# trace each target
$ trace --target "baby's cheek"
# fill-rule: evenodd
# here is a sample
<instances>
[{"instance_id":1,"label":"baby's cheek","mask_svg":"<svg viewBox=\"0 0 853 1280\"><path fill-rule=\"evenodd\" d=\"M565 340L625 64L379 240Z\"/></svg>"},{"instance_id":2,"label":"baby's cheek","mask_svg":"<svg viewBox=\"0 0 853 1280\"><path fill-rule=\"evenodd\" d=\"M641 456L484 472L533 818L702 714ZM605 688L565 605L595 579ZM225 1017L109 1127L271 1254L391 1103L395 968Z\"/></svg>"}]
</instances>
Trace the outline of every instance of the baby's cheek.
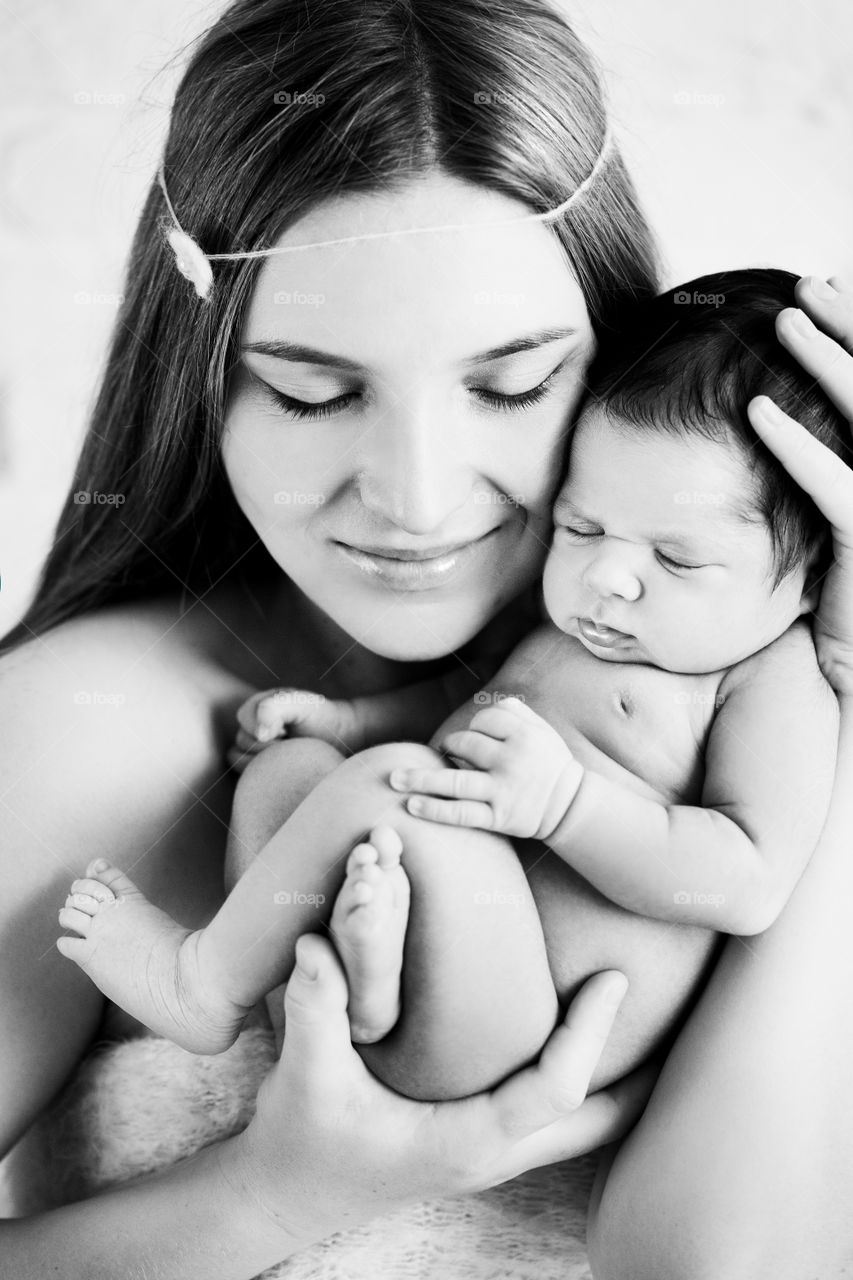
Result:
<instances>
[{"instance_id":1,"label":"baby's cheek","mask_svg":"<svg viewBox=\"0 0 853 1280\"><path fill-rule=\"evenodd\" d=\"M543 574L543 596L546 609L553 623L562 629L565 619L572 612L571 603L574 596L573 584L576 580L570 569L565 557L552 546L547 558Z\"/></svg>"}]
</instances>

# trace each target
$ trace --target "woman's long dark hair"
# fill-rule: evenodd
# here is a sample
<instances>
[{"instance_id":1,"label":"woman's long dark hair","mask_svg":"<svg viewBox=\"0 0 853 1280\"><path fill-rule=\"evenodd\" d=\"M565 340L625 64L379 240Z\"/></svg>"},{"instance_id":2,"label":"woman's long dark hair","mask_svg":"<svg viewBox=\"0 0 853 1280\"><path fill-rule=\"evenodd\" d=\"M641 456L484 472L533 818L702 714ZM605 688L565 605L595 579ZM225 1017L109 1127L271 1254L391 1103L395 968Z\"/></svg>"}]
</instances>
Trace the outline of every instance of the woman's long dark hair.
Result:
<instances>
[{"instance_id":1,"label":"woman's long dark hair","mask_svg":"<svg viewBox=\"0 0 853 1280\"><path fill-rule=\"evenodd\" d=\"M237 0L197 42L176 94L164 156L166 185L181 225L210 254L271 246L297 218L333 194L397 190L412 177L435 168L522 201L539 213L559 204L589 174L603 142L606 118L599 76L588 51L559 13L542 0ZM34 596L22 619L0 642L5 650L95 607L172 592L199 597L232 572L249 579L279 571L237 505L219 461L219 441L243 320L261 261L216 262L211 297L202 301L178 271L164 236L165 202L158 183L152 182L130 251L123 293L87 435ZM653 240L615 146L591 189L554 228L581 285L596 331L606 328L626 305L657 290L657 266Z\"/></svg>"}]
</instances>

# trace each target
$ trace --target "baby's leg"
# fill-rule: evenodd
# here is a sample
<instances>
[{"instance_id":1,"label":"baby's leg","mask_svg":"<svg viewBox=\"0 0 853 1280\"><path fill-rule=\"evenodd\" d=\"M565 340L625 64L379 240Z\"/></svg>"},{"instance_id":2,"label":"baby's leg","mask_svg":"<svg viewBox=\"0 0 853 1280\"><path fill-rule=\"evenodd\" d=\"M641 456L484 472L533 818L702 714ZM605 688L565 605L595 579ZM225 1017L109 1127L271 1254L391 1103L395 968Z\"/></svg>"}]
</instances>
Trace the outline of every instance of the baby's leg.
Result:
<instances>
[{"instance_id":1,"label":"baby's leg","mask_svg":"<svg viewBox=\"0 0 853 1280\"><path fill-rule=\"evenodd\" d=\"M508 841L488 833L441 827L414 818L405 811L402 797L386 785L392 767L436 762L434 753L416 744L389 744L362 752L322 779L279 831L263 844L262 862L250 865L204 939L227 953L237 940L229 931L246 913L250 897L255 903L256 934L263 934L266 904L257 891L262 876L286 874L292 901L284 928L271 933L269 982L280 981L292 968L296 937L321 923L320 911L294 901L310 870L329 902L338 894L329 926L348 975L351 1023L369 1024L379 1006L388 1009L388 979L393 979L393 1022L398 1011L403 932L388 903L377 902L373 926L359 899L367 877L357 849L344 864L353 845L372 828L398 833L412 896L402 984L402 1016L390 1036L371 1046L358 1034L362 1055L388 1083L411 1095L431 1098L461 1096L490 1084L533 1058L556 1022L557 1004L534 903L516 855ZM267 750L245 772L254 779L235 808L231 826L251 852L268 833L243 831L240 820L263 808L263 791L275 792L282 764ZM245 956L238 967L245 979Z\"/></svg>"},{"instance_id":2,"label":"baby's leg","mask_svg":"<svg viewBox=\"0 0 853 1280\"><path fill-rule=\"evenodd\" d=\"M611 902L541 842L516 840L515 847L530 884L545 937L550 969L562 1005L567 1005L589 976L606 968L620 969L629 978L629 987L591 1083L591 1090L601 1088L632 1070L656 1050L667 1045L694 1004L724 942L723 936L707 929L651 919L629 911Z\"/></svg>"},{"instance_id":3,"label":"baby's leg","mask_svg":"<svg viewBox=\"0 0 853 1280\"><path fill-rule=\"evenodd\" d=\"M89 865L85 879L75 881L59 918L62 925L80 936L58 938L58 950L77 963L108 997L146 1025L191 1050L202 1053L220 1052L233 1042L251 1008L268 988L261 988L250 1003L232 991L231 973L218 968L215 955L199 956L199 946L205 931L190 932L150 902L126 875L101 859ZM225 865L226 885L235 881L250 858L259 851L320 778L336 768L344 757L329 744L309 738L273 744L267 751L277 758L276 785L259 792L252 777L256 762L242 775L236 787ZM248 946L253 942L253 923L249 916L240 923ZM235 833L235 816L238 812L241 835Z\"/></svg>"},{"instance_id":4,"label":"baby's leg","mask_svg":"<svg viewBox=\"0 0 853 1280\"><path fill-rule=\"evenodd\" d=\"M402 810L400 793L390 792L385 779L404 751L413 762L434 759L425 747L391 744L352 758L316 787L297 815L301 824L309 818L345 852L360 833L378 821L391 822L404 843L403 864L411 882L412 904L405 946L402 1015L392 1033L379 1043L359 1047L373 1071L401 1093L428 1098L454 1097L485 1087L535 1055L552 1028L557 1014L553 985L566 1004L589 975L608 967L624 970L631 984L592 1083L597 1089L638 1065L671 1034L698 992L716 945L716 936L707 930L649 920L613 905L541 844L518 841L519 859L506 840L489 834L423 822ZM246 812L262 809L263 791L276 793L276 758L264 752L254 766L256 795ZM347 966L359 942L347 945L341 925L335 940ZM274 840L294 835L291 823ZM265 844L266 830L251 841Z\"/></svg>"}]
</instances>

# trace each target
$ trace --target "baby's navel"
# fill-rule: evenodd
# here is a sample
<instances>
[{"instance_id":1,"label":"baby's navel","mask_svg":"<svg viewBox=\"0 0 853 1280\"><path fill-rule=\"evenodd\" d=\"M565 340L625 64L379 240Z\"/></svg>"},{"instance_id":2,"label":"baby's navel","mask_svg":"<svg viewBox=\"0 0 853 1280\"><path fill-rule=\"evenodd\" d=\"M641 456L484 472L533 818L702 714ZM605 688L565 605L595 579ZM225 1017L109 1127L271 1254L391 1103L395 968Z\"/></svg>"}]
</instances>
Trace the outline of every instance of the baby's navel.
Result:
<instances>
[{"instance_id":1,"label":"baby's navel","mask_svg":"<svg viewBox=\"0 0 853 1280\"><path fill-rule=\"evenodd\" d=\"M617 690L615 693L615 702L616 708L624 717L630 717L634 715L635 709L635 704L633 696L629 691L623 690Z\"/></svg>"}]
</instances>

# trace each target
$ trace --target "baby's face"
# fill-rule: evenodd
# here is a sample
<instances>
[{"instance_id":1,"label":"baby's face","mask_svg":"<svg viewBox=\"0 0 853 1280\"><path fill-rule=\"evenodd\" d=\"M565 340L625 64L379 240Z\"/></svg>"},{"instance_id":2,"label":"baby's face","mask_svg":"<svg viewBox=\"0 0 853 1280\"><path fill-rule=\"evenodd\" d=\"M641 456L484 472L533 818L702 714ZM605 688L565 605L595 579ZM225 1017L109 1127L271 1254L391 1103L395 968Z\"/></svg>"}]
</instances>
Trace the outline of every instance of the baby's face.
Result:
<instances>
[{"instance_id":1,"label":"baby's face","mask_svg":"<svg viewBox=\"0 0 853 1280\"><path fill-rule=\"evenodd\" d=\"M805 567L794 571L773 590L772 540L754 509L751 476L736 446L695 437L688 440L653 431L635 434L594 408L582 414L573 437L568 475L554 507L555 532L544 576L545 604L554 623L604 661L644 663L682 673L711 672L732 665L778 638L809 605L804 596Z\"/></svg>"}]
</instances>

